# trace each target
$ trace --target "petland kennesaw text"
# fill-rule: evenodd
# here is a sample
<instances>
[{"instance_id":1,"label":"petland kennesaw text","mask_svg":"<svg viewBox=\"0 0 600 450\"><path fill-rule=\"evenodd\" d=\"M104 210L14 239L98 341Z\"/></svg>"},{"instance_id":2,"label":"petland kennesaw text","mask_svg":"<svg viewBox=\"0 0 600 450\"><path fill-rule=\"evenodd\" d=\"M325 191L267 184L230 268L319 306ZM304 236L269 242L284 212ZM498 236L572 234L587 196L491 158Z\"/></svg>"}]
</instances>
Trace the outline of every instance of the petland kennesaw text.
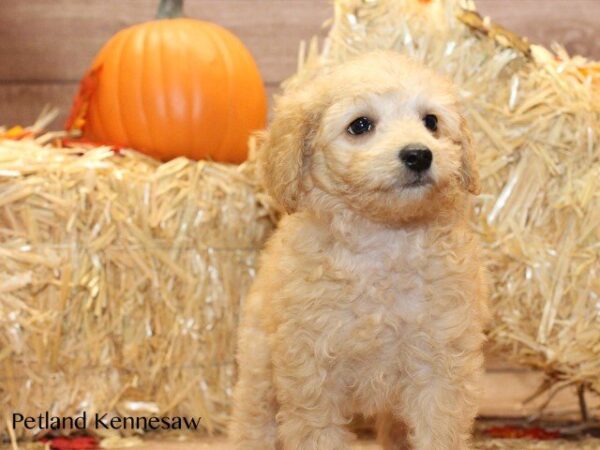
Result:
<instances>
[{"instance_id":1,"label":"petland kennesaw text","mask_svg":"<svg viewBox=\"0 0 600 450\"><path fill-rule=\"evenodd\" d=\"M197 430L200 425L201 417L192 418L176 416L170 417L148 416L150 417L136 416L109 416L109 413L102 414L96 413L88 418L88 414L84 411L81 415L66 417L51 416L48 411L36 416L25 416L19 413L12 413L12 426L15 430L19 425L28 430L70 430L74 429L81 430L92 428L99 430L180 430L184 429Z\"/></svg>"}]
</instances>

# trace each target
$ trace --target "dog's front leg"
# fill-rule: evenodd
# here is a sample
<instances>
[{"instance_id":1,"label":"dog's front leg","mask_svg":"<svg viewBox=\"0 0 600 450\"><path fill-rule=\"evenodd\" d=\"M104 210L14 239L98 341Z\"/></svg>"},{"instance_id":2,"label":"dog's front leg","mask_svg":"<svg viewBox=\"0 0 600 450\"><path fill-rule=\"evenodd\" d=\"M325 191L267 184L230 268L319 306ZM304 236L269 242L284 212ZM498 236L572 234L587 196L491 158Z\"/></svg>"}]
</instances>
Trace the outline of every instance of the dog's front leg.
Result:
<instances>
[{"instance_id":1,"label":"dog's front leg","mask_svg":"<svg viewBox=\"0 0 600 450\"><path fill-rule=\"evenodd\" d=\"M473 423L477 412L477 400L482 369L482 356L479 350L458 349L454 346L444 349L434 349L430 342L422 340L412 346L421 350L405 363L406 373L403 384L401 403L394 413L398 419L404 419L411 431L410 438L413 450L468 450Z\"/></svg>"},{"instance_id":2,"label":"dog's front leg","mask_svg":"<svg viewBox=\"0 0 600 450\"><path fill-rule=\"evenodd\" d=\"M275 450L277 445L277 437L275 417L277 409L272 379L271 360L267 335L261 330L249 323L244 323L239 332L238 360L239 366L239 378L234 393L234 404L230 434L235 450Z\"/></svg>"},{"instance_id":3,"label":"dog's front leg","mask_svg":"<svg viewBox=\"0 0 600 450\"><path fill-rule=\"evenodd\" d=\"M280 407L277 417L280 439L285 450L347 450L349 443L354 437L345 427L350 422L343 412L343 395L339 381L332 378L326 362L315 357L314 343L305 335L293 333L284 337L280 336L274 349L273 361L274 365L276 393Z\"/></svg>"},{"instance_id":4,"label":"dog's front leg","mask_svg":"<svg viewBox=\"0 0 600 450\"><path fill-rule=\"evenodd\" d=\"M382 412L377 415L376 420L377 440L383 450L410 450L410 444L408 440L408 430L406 425L391 414L386 412Z\"/></svg>"}]
</instances>

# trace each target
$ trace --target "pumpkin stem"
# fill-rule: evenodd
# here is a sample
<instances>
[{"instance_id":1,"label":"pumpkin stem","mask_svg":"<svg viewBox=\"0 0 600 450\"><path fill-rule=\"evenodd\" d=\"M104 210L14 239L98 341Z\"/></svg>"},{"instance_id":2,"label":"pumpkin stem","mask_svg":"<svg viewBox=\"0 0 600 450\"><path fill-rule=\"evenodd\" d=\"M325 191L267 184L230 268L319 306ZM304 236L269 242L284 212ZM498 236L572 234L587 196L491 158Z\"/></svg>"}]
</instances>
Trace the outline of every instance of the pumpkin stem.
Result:
<instances>
[{"instance_id":1,"label":"pumpkin stem","mask_svg":"<svg viewBox=\"0 0 600 450\"><path fill-rule=\"evenodd\" d=\"M158 11L156 15L156 19L171 19L178 18L183 16L183 0L160 0Z\"/></svg>"}]
</instances>

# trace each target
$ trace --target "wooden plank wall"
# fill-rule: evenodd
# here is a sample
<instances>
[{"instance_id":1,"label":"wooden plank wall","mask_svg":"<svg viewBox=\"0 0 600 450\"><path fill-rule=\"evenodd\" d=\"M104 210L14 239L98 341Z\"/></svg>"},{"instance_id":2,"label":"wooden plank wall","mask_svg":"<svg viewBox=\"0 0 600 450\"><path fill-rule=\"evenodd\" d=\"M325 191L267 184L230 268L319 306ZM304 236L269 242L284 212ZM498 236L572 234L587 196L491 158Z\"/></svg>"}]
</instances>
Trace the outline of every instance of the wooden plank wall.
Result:
<instances>
[{"instance_id":1,"label":"wooden plank wall","mask_svg":"<svg viewBox=\"0 0 600 450\"><path fill-rule=\"evenodd\" d=\"M0 124L31 124L45 104L57 105L63 112L54 125L59 126L63 123L79 80L97 51L108 38L124 27L153 18L156 0L0 0ZM324 32L322 25L332 14L331 2L326 0L187 0L186 12L189 16L214 21L230 29L244 41L255 56L270 93L276 90L279 83L295 71L299 41ZM597 32L600 27L600 0L478 0L479 10L511 30L529 37L532 42L548 45L555 40L562 43L570 50L600 60L600 42ZM523 406L519 403L532 392L541 380L541 374L509 366L493 357L488 360L488 375L486 379L486 398L481 413L489 415L519 415L534 412L540 401ZM555 413L573 415L577 406L572 389L557 396L551 406Z\"/></svg>"},{"instance_id":2,"label":"wooden plank wall","mask_svg":"<svg viewBox=\"0 0 600 450\"><path fill-rule=\"evenodd\" d=\"M79 79L102 44L119 29L152 18L157 0L1 0L0 5L0 124L31 123L45 104L58 106L63 112L54 126L59 126L63 123ZM324 34L322 23L332 15L331 1L325 0L187 0L186 11L189 16L217 22L231 29L245 42L255 56L270 92L295 69L298 42L319 33ZM596 31L600 26L600 0L478 0L480 10L508 28L528 37L534 42L546 44L556 41L564 43L569 50L600 59L600 43Z\"/></svg>"}]
</instances>

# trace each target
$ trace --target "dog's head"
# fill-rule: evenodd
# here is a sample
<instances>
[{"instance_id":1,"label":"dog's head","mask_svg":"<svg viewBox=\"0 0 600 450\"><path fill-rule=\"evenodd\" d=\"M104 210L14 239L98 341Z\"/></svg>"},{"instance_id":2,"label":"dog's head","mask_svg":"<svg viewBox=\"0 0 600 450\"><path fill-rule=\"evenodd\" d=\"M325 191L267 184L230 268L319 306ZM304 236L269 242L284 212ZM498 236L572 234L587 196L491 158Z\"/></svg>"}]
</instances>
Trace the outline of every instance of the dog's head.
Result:
<instances>
[{"instance_id":1,"label":"dog's head","mask_svg":"<svg viewBox=\"0 0 600 450\"><path fill-rule=\"evenodd\" d=\"M454 207L457 198L464 198L464 192L478 193L479 185L470 135L459 109L456 93L449 81L397 53L377 51L324 70L318 76L285 92L277 101L274 119L269 130L263 137L259 154L264 181L269 192L289 213L303 207L319 209L337 203L377 222L395 224L430 218Z\"/></svg>"}]
</instances>

